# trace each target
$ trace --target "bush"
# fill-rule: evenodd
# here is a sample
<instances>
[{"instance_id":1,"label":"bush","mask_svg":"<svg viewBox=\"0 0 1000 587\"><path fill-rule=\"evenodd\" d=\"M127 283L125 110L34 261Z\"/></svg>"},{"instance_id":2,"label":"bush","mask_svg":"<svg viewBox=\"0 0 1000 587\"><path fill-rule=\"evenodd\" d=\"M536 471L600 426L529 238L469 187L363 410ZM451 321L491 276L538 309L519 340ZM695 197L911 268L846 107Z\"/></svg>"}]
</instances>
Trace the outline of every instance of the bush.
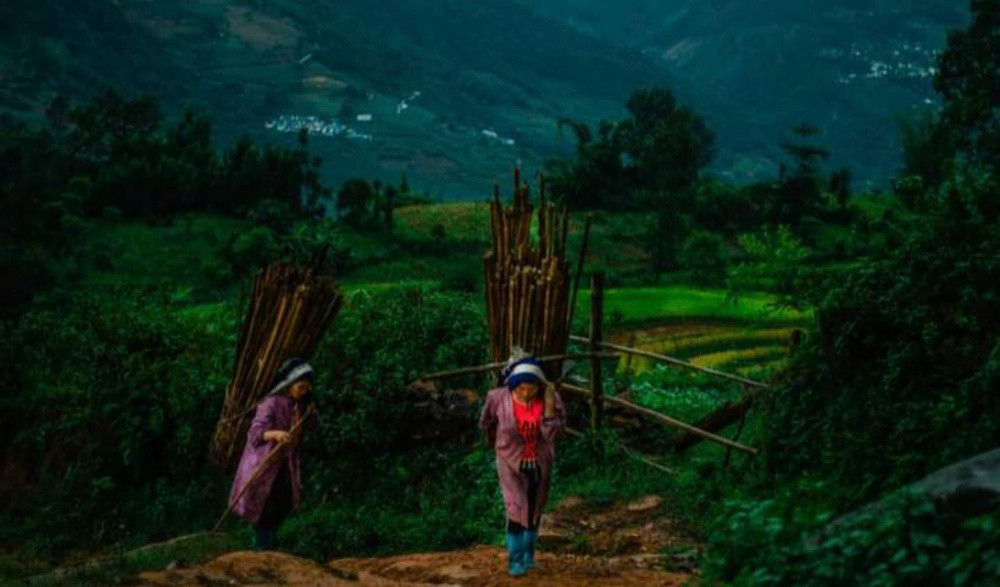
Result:
<instances>
[{"instance_id":1,"label":"bush","mask_svg":"<svg viewBox=\"0 0 1000 587\"><path fill-rule=\"evenodd\" d=\"M170 307L169 290L158 288L139 289L112 285L106 289L85 291L72 297L68 311L34 310L26 314L10 334L19 350L19 385L2 397L2 441L23 473L27 488L2 509L9 518L7 539L15 539L41 554L54 554L74 544L165 537L196 521L207 523L207 505L204 488L214 485L203 469L203 450L209 441L235 338L235 314L229 308L196 322L177 321Z\"/></svg>"},{"instance_id":2,"label":"bush","mask_svg":"<svg viewBox=\"0 0 1000 587\"><path fill-rule=\"evenodd\" d=\"M777 474L796 474L822 467L825 474L842 479L848 502L865 499L923 475L933 469L996 446L1000 433L1000 404L992 400L1000 375L1000 297L996 296L995 277L1000 271L1000 259L994 253L1000 246L995 207L996 182L987 175L963 175L943 189L923 229L910 234L903 245L843 274L830 288L817 311L817 324L798 354L781 392L768 395L768 465Z\"/></svg>"},{"instance_id":3,"label":"bush","mask_svg":"<svg viewBox=\"0 0 1000 587\"><path fill-rule=\"evenodd\" d=\"M88 288L71 296L65 308L31 310L16 326L4 322L0 377L5 393L0 399L0 441L5 465L23 479L19 486L5 483L0 541L43 557L57 556L84 544L131 544L160 539L208 527L224 506L232 478L206 466L205 456L229 375L241 311L234 305L186 306L173 302L174 285L138 287L130 283ZM485 326L471 297L413 287L353 294L314 358L317 374L316 398L321 410L320 432L306 439L305 496L318 501L332 495L364 496L378 477L357 474L407 445L401 423L408 406L402 389L420 373L484 360L486 345Z\"/></svg>"},{"instance_id":4,"label":"bush","mask_svg":"<svg viewBox=\"0 0 1000 587\"><path fill-rule=\"evenodd\" d=\"M468 295L436 292L420 285L405 286L381 291L361 290L352 295L317 352L315 367L321 380L330 382L317 398L321 412L320 443L311 443L309 462L324 463L312 476L310 482L318 493L335 486L344 491L362 490L365 480L355 472L356 467L408 442L401 424L408 407L404 387L424 373L485 361L487 344L485 324L474 299Z\"/></svg>"},{"instance_id":5,"label":"bush","mask_svg":"<svg viewBox=\"0 0 1000 587\"><path fill-rule=\"evenodd\" d=\"M707 231L697 231L686 239L682 247L679 257L680 265L690 271L690 278L696 284L706 286L717 286L722 284L725 280L728 257L725 247L725 242L721 236Z\"/></svg>"},{"instance_id":6,"label":"bush","mask_svg":"<svg viewBox=\"0 0 1000 587\"><path fill-rule=\"evenodd\" d=\"M707 576L736 585L869 586L935 585L944 587L995 584L1000 580L1000 526L994 516L986 515L968 520L955 519L936 510L934 503L925 495L904 493L892 498L886 510L875 516L863 516L854 521L829 526L832 512L822 507L802 505L817 487L806 484L796 489L799 495L783 494L771 500L730 502L711 530Z\"/></svg>"}]
</instances>

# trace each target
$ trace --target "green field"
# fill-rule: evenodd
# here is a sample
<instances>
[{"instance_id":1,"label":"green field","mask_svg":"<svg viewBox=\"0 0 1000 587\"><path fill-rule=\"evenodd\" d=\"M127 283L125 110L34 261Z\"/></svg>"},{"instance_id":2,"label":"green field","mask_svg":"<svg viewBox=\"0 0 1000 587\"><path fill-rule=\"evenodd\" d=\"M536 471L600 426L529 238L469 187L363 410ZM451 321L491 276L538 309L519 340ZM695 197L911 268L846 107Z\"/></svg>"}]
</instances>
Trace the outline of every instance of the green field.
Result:
<instances>
[{"instance_id":1,"label":"green field","mask_svg":"<svg viewBox=\"0 0 1000 587\"><path fill-rule=\"evenodd\" d=\"M725 290L708 289L679 285L662 287L613 288L605 290L604 312L613 322L617 320L621 325L642 325L655 322L700 320L736 322L750 324L786 325L799 323L808 317L806 313L793 310L773 307L773 296L761 293L744 294L736 303L728 300ZM590 303L590 292L581 289L577 302L577 312L587 313Z\"/></svg>"},{"instance_id":2,"label":"green field","mask_svg":"<svg viewBox=\"0 0 1000 587\"><path fill-rule=\"evenodd\" d=\"M652 287L613 287L605 290L605 327L609 340L717 368L747 372L778 363L792 329L802 325L809 318L806 313L773 307L771 295L751 292L733 303L724 290L681 285ZM481 287L480 256L489 245L488 204L479 203L406 206L398 210L393 234L358 232L328 222L317 228L311 238L330 242L351 254L351 270L340 279L346 292L417 287L442 287L466 282L474 288ZM224 283L231 281L230 266L223 260L225 251L231 251L254 229L250 222L196 216L180 218L170 225L152 226L140 223L96 223L87 232L91 280L137 283L171 283L178 302L206 303L184 317L195 319L214 303L238 293ZM627 237L635 219L630 214L605 214L594 218L590 251L584 271L604 270L635 269L643 262L637 258L628 259L628 250L636 245ZM590 293L585 279L579 292L573 331L584 335L589 317ZM584 215L571 216L569 248L579 247L583 229ZM648 359L622 360L621 367L643 372L652 367Z\"/></svg>"}]
</instances>

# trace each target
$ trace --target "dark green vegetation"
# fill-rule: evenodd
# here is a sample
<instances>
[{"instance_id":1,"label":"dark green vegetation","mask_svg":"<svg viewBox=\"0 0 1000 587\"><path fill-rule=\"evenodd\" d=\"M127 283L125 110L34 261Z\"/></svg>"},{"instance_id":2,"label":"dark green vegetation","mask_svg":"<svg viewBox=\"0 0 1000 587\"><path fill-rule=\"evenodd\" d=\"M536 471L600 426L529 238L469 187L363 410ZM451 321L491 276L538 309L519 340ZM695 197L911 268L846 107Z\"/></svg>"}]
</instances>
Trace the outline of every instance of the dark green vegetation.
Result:
<instances>
[{"instance_id":1,"label":"dark green vegetation","mask_svg":"<svg viewBox=\"0 0 1000 587\"><path fill-rule=\"evenodd\" d=\"M776 393L769 394L762 410L762 438L766 447L758 484L770 501L745 503L723 516L715 533L711 567L718 577L746 584L989 584L999 580L994 551L998 536L995 512L969 520L935 513L940 504L903 500L887 514L859 527L840 528L819 545L803 536L815 535L833 512L847 510L921 477L946 464L995 448L1000 437L1000 416L996 404L1000 325L996 321L998 297L996 283L1000 194L995 157L984 156L998 136L983 113L981 84L951 83L957 76L950 67L943 67L936 85L950 88L940 119L929 122L928 128L945 128L957 111L971 114L965 134L953 125L946 131L954 140L935 142L933 155L946 172L939 187L931 187L933 179L914 175L898 178L894 192L899 204L888 227L886 244L869 253L863 265L843 273L837 281L827 281L816 309L816 321ZM972 2L975 21L967 32L951 36L941 64L961 64L964 72L996 72L997 53L982 51L983 45L997 34L997 2ZM747 546L764 542L773 546L765 551Z\"/></svg>"},{"instance_id":2,"label":"dark green vegetation","mask_svg":"<svg viewBox=\"0 0 1000 587\"><path fill-rule=\"evenodd\" d=\"M40 288L60 278L67 280L79 279L85 267L75 245L88 220L123 218L165 223L181 212L207 212L254 217L258 223L280 233L287 232L293 219L318 213L318 199L329 194L318 182L319 159L311 159L306 151L307 137L302 133L297 148L258 147L245 137L225 153L219 153L213 144L209 119L187 110L176 124L165 124L152 97L126 100L111 92L88 104L72 106L63 99L53 100L46 112L47 126L37 128L21 125L0 130L0 162L6 171L0 196L0 242L3 246L0 268L3 312L17 311ZM90 259L100 267L102 259Z\"/></svg>"},{"instance_id":3,"label":"dark green vegetation","mask_svg":"<svg viewBox=\"0 0 1000 587\"><path fill-rule=\"evenodd\" d=\"M498 540L502 514L487 451L466 440L435 444L411 442L404 385L421 373L482 362L486 347L480 296L481 251L487 246L483 205L427 206L404 185L353 180L327 192L305 144L265 147L250 140L219 150L211 140L207 117L192 113L160 119L154 102L108 96L89 103L52 102L43 126L4 128L0 147L5 173L0 183L3 307L0 331L0 572L9 579L55 565L208 528L221 511L231 479L206 464L205 452L231 365L244 281L252 268L276 256L305 257L327 242L350 299L316 357L321 430L308 440L304 512L288 524L281 538L291 551L314 557L455 547ZM936 82L945 103L942 112L910 127L904 153L908 167L884 194L851 193L847 174L827 167L823 138L804 125L782 146L787 164L772 180L738 187L704 173L711 143L696 111L660 89L636 93L618 123L606 122L588 142L586 124L572 123L581 144L574 158L555 164L552 188L574 208L570 247L579 248L584 214L595 212L588 268L607 271L609 332L688 321L738 323L741 328L658 342L693 360L749 369L775 383L751 411L740 440L764 450L753 461L706 443L660 460L676 472L668 475L630 459L618 449L621 432L568 441L560 448L555 498L576 494L603 501L657 492L670 496L667 510L707 541L703 567L710 578L746 585L987 584L998 581L996 513L965 519L940 515L940 505L900 495L882 515L852 526L826 527L835 516L887 495L944 465L996 447L1000 434L997 394L1000 365L1000 299L995 282L1000 244L995 80L977 73L996 70L997 1L976 1L974 26L950 39ZM607 390L692 421L740 393L733 385L661 368L608 371ZM177 556L189 562L246 538L234 521L231 536ZM784 330L806 321L807 334L791 357L779 356ZM657 430L629 440L648 453L666 452L668 436ZM117 573L167 561L129 557ZM566 186L608 182L602 198ZM760 316L764 300L778 300L781 310ZM315 213L322 206L338 208L338 221ZM481 380L456 381L479 391ZM585 330L582 310L573 330Z\"/></svg>"},{"instance_id":4,"label":"dark green vegetation","mask_svg":"<svg viewBox=\"0 0 1000 587\"><path fill-rule=\"evenodd\" d=\"M0 10L0 66L5 82L0 94L0 109L9 117L36 116L56 92L87 100L95 88L120 87L157 95L171 113L190 103L209 112L225 145L247 132L281 142L294 137L265 130L265 124L284 115L311 116L343 123L373 137L372 141L320 135L312 150L326 161L324 176L336 184L357 175L395 182L404 171L419 185L430 185L450 198L470 198L518 158L537 168L545 158L564 149L554 121L562 115L592 121L617 112L628 93L640 84L669 82L666 71L638 52L596 40L508 0L445 4L408 0L391 0L372 10L371 3L355 0L332 3L321 0L152 2L98 0L86 3L58 0L6 2ZM510 147L481 133L488 129L517 142ZM371 122L357 122L356 114L373 114Z\"/></svg>"}]
</instances>

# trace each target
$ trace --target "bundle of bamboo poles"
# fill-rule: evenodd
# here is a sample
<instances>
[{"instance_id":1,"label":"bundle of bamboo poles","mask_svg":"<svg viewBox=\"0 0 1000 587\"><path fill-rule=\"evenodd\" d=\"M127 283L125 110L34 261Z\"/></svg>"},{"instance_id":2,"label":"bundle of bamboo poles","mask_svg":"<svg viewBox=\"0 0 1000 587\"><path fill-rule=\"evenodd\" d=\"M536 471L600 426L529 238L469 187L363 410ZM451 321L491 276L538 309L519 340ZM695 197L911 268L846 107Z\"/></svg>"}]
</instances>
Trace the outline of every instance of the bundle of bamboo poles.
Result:
<instances>
[{"instance_id":1,"label":"bundle of bamboo poles","mask_svg":"<svg viewBox=\"0 0 1000 587\"><path fill-rule=\"evenodd\" d=\"M485 291L491 358L495 361L505 361L514 347L518 347L535 356L557 355L565 352L568 334L567 321L569 302L569 266L566 259L566 244L568 228L568 213L565 207L558 208L552 203L546 203L544 179L539 176L539 205L537 211L537 239L532 243L533 207L529 201L530 188L520 184L519 172L515 169L515 190L511 206L504 208L500 202L499 187L495 187L490 212L490 227L492 235L492 248L484 254ZM546 367L548 374L555 377L561 366L553 364Z\"/></svg>"},{"instance_id":2,"label":"bundle of bamboo poles","mask_svg":"<svg viewBox=\"0 0 1000 587\"><path fill-rule=\"evenodd\" d=\"M342 297L332 275L324 269L325 248L305 268L278 261L259 271L255 277L249 307L240 331L232 377L226 389L224 401L211 446L211 459L221 466L231 466L238 457L257 402L264 395L281 364L290 357L310 358L341 306Z\"/></svg>"}]
</instances>

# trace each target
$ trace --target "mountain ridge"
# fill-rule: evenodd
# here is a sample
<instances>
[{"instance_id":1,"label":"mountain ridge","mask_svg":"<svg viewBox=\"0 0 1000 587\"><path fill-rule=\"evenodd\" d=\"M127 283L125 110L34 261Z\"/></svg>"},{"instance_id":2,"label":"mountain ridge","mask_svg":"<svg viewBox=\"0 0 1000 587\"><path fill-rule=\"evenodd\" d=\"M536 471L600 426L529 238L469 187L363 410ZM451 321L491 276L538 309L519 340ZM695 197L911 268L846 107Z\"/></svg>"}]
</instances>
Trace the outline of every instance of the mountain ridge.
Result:
<instances>
[{"instance_id":1,"label":"mountain ridge","mask_svg":"<svg viewBox=\"0 0 1000 587\"><path fill-rule=\"evenodd\" d=\"M711 171L734 181L762 180L774 174L782 157L779 145L792 125L806 121L823 131L818 140L831 148L831 165L848 165L861 183L880 184L897 168L901 154L894 120L935 104L928 70L934 59L926 48L940 46L953 3L906 3L912 13L902 24L892 21L901 9L883 1L866 13L847 0L817 10L818 3L675 2L668 6L649 0L485 0L481 2L386 0L376 10L362 1L282 0L278 2L215 0L96 0L83 4L66 0L10 0L1 10L0 113L8 118L39 117L47 100L59 92L81 99L112 85L158 96L169 114L188 103L211 113L224 144L245 132L276 143L292 142L294 121L314 118L313 150L325 159L324 179L335 184L353 175L395 181L405 173L414 185L453 200L485 197L490 182L518 162L538 170L549 157L574 153L574 139L559 132L555 120L566 117L590 123L623 118L625 98L638 87L664 85L706 118L717 135L718 152ZM921 47L896 60L910 68L889 68L890 58L911 38Z\"/></svg>"}]
</instances>

